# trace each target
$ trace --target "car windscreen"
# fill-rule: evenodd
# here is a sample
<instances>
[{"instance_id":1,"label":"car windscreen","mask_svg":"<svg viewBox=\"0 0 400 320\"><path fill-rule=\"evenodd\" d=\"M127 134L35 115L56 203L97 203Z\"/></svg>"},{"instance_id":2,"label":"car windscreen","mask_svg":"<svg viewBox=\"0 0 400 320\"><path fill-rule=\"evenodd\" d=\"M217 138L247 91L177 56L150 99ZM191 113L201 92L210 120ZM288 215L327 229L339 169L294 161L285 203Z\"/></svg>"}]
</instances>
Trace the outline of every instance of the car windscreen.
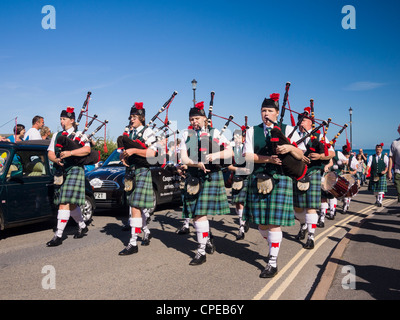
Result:
<instances>
[{"instance_id":1,"label":"car windscreen","mask_svg":"<svg viewBox=\"0 0 400 320\"><path fill-rule=\"evenodd\" d=\"M110 155L105 161L103 164L103 167L109 165L107 166L118 165L122 165L120 158L120 152L119 154L117 150L114 150Z\"/></svg>"}]
</instances>

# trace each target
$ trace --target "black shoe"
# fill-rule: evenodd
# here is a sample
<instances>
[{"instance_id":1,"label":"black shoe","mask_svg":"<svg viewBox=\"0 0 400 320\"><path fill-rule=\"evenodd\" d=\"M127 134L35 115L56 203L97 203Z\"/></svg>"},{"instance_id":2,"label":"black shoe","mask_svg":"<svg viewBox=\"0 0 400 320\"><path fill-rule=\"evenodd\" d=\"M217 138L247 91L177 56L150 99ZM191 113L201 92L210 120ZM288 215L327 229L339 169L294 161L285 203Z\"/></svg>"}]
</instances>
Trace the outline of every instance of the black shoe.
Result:
<instances>
[{"instance_id":1,"label":"black shoe","mask_svg":"<svg viewBox=\"0 0 400 320\"><path fill-rule=\"evenodd\" d=\"M301 225L300 231L299 229L299 232L295 238L297 240L304 240L305 238L306 232L307 234L307 229L303 229Z\"/></svg>"},{"instance_id":2,"label":"black shoe","mask_svg":"<svg viewBox=\"0 0 400 320\"><path fill-rule=\"evenodd\" d=\"M260 273L259 277L262 278L270 278L274 277L277 273L278 271L277 267L273 267L269 264L268 263L264 270Z\"/></svg>"},{"instance_id":3,"label":"black shoe","mask_svg":"<svg viewBox=\"0 0 400 320\"><path fill-rule=\"evenodd\" d=\"M323 221L319 221L317 224L317 227L321 228L325 228L323 227L325 226Z\"/></svg>"},{"instance_id":4,"label":"black shoe","mask_svg":"<svg viewBox=\"0 0 400 320\"><path fill-rule=\"evenodd\" d=\"M240 230L239 231L239 232L236 236L236 240L243 240L245 237L245 233Z\"/></svg>"},{"instance_id":5,"label":"black shoe","mask_svg":"<svg viewBox=\"0 0 400 320\"><path fill-rule=\"evenodd\" d=\"M185 226L182 226L177 232L177 234L182 235L191 233L190 232L190 228Z\"/></svg>"},{"instance_id":6,"label":"black shoe","mask_svg":"<svg viewBox=\"0 0 400 320\"><path fill-rule=\"evenodd\" d=\"M206 255L204 255L197 253L195 257L193 258L189 264L190 265L200 265L206 262Z\"/></svg>"},{"instance_id":7,"label":"black shoe","mask_svg":"<svg viewBox=\"0 0 400 320\"><path fill-rule=\"evenodd\" d=\"M313 240L309 238L308 238L305 245L302 247L305 249L313 249L314 247L314 240Z\"/></svg>"},{"instance_id":8,"label":"black shoe","mask_svg":"<svg viewBox=\"0 0 400 320\"><path fill-rule=\"evenodd\" d=\"M141 245L144 246L148 246L150 244L150 240L152 237L151 233L144 233L144 237L143 237Z\"/></svg>"},{"instance_id":9,"label":"black shoe","mask_svg":"<svg viewBox=\"0 0 400 320\"><path fill-rule=\"evenodd\" d=\"M86 226L85 228L81 229L83 228L79 228L77 232L75 233L74 237L75 239L80 238L81 238L88 232L88 228Z\"/></svg>"},{"instance_id":10,"label":"black shoe","mask_svg":"<svg viewBox=\"0 0 400 320\"><path fill-rule=\"evenodd\" d=\"M378 202L378 207L382 207L382 203L380 202Z\"/></svg>"},{"instance_id":11,"label":"black shoe","mask_svg":"<svg viewBox=\"0 0 400 320\"><path fill-rule=\"evenodd\" d=\"M328 214L330 215L326 215L326 218L330 220L334 220L335 219L335 215L333 214Z\"/></svg>"},{"instance_id":12,"label":"black shoe","mask_svg":"<svg viewBox=\"0 0 400 320\"><path fill-rule=\"evenodd\" d=\"M249 229L249 221L245 221L244 230L245 233L247 233Z\"/></svg>"},{"instance_id":13,"label":"black shoe","mask_svg":"<svg viewBox=\"0 0 400 320\"><path fill-rule=\"evenodd\" d=\"M54 236L50 241L46 243L46 246L51 247L58 246L62 244L62 238L57 236Z\"/></svg>"},{"instance_id":14,"label":"black shoe","mask_svg":"<svg viewBox=\"0 0 400 320\"><path fill-rule=\"evenodd\" d=\"M213 254L214 253L216 249L213 241L213 237L210 233L210 237L206 244L206 248L205 249L206 253L211 254Z\"/></svg>"},{"instance_id":15,"label":"black shoe","mask_svg":"<svg viewBox=\"0 0 400 320\"><path fill-rule=\"evenodd\" d=\"M119 251L119 255L124 256L126 255L130 255L138 252L138 247L137 245L135 246L131 244L128 244L128 246L124 248L120 253Z\"/></svg>"}]
</instances>

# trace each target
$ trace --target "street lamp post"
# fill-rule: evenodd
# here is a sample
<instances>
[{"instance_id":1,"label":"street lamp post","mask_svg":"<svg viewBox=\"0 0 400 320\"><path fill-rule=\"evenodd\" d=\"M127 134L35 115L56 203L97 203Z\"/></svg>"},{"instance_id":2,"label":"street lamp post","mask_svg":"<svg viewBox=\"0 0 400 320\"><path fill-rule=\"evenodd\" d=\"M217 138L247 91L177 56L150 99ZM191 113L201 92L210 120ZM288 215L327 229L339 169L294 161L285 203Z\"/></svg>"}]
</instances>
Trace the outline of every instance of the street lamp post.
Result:
<instances>
[{"instance_id":1,"label":"street lamp post","mask_svg":"<svg viewBox=\"0 0 400 320\"><path fill-rule=\"evenodd\" d=\"M193 91L193 103L194 107L196 103L195 95L195 91L197 86L197 82L194 78L191 82Z\"/></svg>"},{"instance_id":2,"label":"street lamp post","mask_svg":"<svg viewBox=\"0 0 400 320\"><path fill-rule=\"evenodd\" d=\"M352 113L353 111L351 107L349 108L350 122L350 142L351 150L353 149L352 146Z\"/></svg>"}]
</instances>

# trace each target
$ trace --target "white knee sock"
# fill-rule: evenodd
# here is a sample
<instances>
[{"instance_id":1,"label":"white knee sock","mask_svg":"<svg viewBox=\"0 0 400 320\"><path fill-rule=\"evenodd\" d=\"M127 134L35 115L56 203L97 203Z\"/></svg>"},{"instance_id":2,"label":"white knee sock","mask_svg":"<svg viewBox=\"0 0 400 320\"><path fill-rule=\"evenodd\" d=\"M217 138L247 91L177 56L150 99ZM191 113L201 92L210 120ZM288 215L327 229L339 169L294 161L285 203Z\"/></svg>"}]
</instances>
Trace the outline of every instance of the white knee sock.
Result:
<instances>
[{"instance_id":1,"label":"white knee sock","mask_svg":"<svg viewBox=\"0 0 400 320\"><path fill-rule=\"evenodd\" d=\"M63 232L65 228L70 217L70 210L58 210L58 214L57 219L58 219L56 235L58 237L62 237Z\"/></svg>"},{"instance_id":2,"label":"white knee sock","mask_svg":"<svg viewBox=\"0 0 400 320\"><path fill-rule=\"evenodd\" d=\"M80 206L77 206L75 209L70 211L70 215L75 221L78 225L80 229L82 229L86 227L86 225L84 221L83 222L83 218Z\"/></svg>"},{"instance_id":3,"label":"white knee sock","mask_svg":"<svg viewBox=\"0 0 400 320\"><path fill-rule=\"evenodd\" d=\"M137 245L137 238L140 233L141 233L142 223L142 218L130 218L131 234L130 244L131 244L135 246Z\"/></svg>"},{"instance_id":4,"label":"white knee sock","mask_svg":"<svg viewBox=\"0 0 400 320\"><path fill-rule=\"evenodd\" d=\"M331 199L329 199L330 213L330 215L334 215L335 213L335 212L337 205L337 199L335 198Z\"/></svg>"},{"instance_id":5,"label":"white knee sock","mask_svg":"<svg viewBox=\"0 0 400 320\"><path fill-rule=\"evenodd\" d=\"M306 221L308 228L308 237L313 240L314 240L314 235L316 227L318 220L318 215L313 213L310 213L306 214Z\"/></svg>"},{"instance_id":6,"label":"white knee sock","mask_svg":"<svg viewBox=\"0 0 400 320\"><path fill-rule=\"evenodd\" d=\"M269 264L273 267L277 267L277 259L280 248L280 247L282 240L282 231L277 231L273 232L269 231L268 234L268 238L267 238L269 245Z\"/></svg>"},{"instance_id":7,"label":"white knee sock","mask_svg":"<svg viewBox=\"0 0 400 320\"><path fill-rule=\"evenodd\" d=\"M242 220L243 213L243 209L237 209L237 212L239 219L240 230L243 232L244 232L244 229L245 221Z\"/></svg>"},{"instance_id":8,"label":"white knee sock","mask_svg":"<svg viewBox=\"0 0 400 320\"><path fill-rule=\"evenodd\" d=\"M384 196L384 192L378 192L377 199L378 202L381 203L382 203Z\"/></svg>"},{"instance_id":9,"label":"white knee sock","mask_svg":"<svg viewBox=\"0 0 400 320\"><path fill-rule=\"evenodd\" d=\"M327 214L328 207L329 207L327 202L321 202L320 211L320 221L323 222L324 222L326 214Z\"/></svg>"},{"instance_id":10,"label":"white knee sock","mask_svg":"<svg viewBox=\"0 0 400 320\"><path fill-rule=\"evenodd\" d=\"M143 232L147 234L151 232L150 231L147 225L147 219L149 216L149 214L146 214L147 213L142 210L142 228Z\"/></svg>"},{"instance_id":11,"label":"white knee sock","mask_svg":"<svg viewBox=\"0 0 400 320\"><path fill-rule=\"evenodd\" d=\"M209 222L210 221L207 220L203 221L194 221L194 225L197 235L197 239L199 244L198 251L200 254L205 255L205 250L207 242L209 238Z\"/></svg>"}]
</instances>

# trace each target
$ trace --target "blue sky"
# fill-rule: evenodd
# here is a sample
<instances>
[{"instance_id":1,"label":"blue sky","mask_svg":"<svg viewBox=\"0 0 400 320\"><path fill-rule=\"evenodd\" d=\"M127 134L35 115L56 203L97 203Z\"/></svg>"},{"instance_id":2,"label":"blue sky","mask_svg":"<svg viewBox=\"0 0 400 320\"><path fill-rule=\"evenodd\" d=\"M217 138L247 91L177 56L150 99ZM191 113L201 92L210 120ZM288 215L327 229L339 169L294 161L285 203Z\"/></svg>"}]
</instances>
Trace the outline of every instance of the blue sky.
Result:
<instances>
[{"instance_id":1,"label":"blue sky","mask_svg":"<svg viewBox=\"0 0 400 320\"><path fill-rule=\"evenodd\" d=\"M0 1L0 105L1 115L0 126L14 118L29 127L33 116L39 114L45 117L45 123L53 130L60 129L59 116L61 109L68 105L80 109L88 91L93 93L88 112L109 120L108 136L115 139L123 132L131 106L136 101L143 101L149 120L170 96L175 89L178 93L169 110L169 120L175 120L178 128L183 130L188 124L188 111L192 105L193 93L190 82L194 77L198 82L195 100L204 101L207 109L211 91L215 91L214 113L226 117L232 114L236 123L243 124L245 115L249 116L249 125L260 123L259 111L263 98L274 92L284 93L285 82L291 81L289 100L292 109L299 112L309 105L310 98L314 99L316 117L320 119L331 117L333 122L340 124L349 123L349 106L353 109L353 148L372 148L381 141L388 147L398 136L396 129L400 122L399 100L400 49L398 40L400 3L396 1L322 1L318 0L286 1L134 1L54 1L7 1ZM43 30L41 23L46 14L41 12L44 5L53 5L56 11L56 30ZM356 11L356 29L342 29L342 8L346 5L353 5ZM12 132L13 121L0 128L0 132ZM332 138L340 128L331 125L328 136ZM214 126L220 129L226 121L214 119ZM337 140L340 146L345 143L346 133ZM286 111L285 122L290 122ZM350 129L346 132L350 140ZM231 125L232 131L238 127Z\"/></svg>"}]
</instances>

